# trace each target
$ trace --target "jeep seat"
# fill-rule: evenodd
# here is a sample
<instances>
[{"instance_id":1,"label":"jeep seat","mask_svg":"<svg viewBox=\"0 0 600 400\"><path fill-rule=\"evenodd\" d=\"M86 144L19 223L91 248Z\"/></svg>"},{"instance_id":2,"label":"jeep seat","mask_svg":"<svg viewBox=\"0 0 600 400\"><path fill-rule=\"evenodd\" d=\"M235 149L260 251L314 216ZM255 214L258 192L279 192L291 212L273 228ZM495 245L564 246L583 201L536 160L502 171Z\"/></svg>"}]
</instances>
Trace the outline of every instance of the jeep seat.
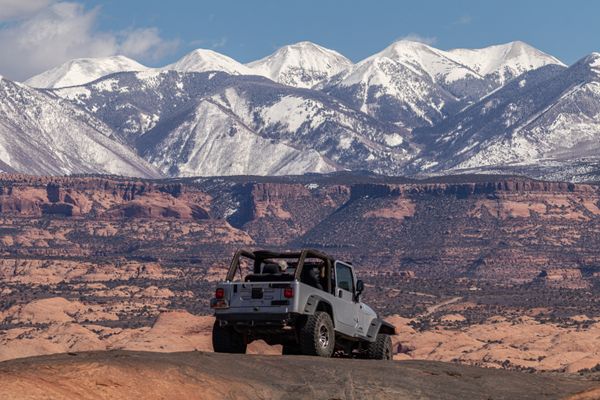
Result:
<instances>
[{"instance_id":1,"label":"jeep seat","mask_svg":"<svg viewBox=\"0 0 600 400\"><path fill-rule=\"evenodd\" d=\"M263 265L262 272L262 274L275 274L281 271L278 264L270 263L267 264Z\"/></svg>"},{"instance_id":2,"label":"jeep seat","mask_svg":"<svg viewBox=\"0 0 600 400\"><path fill-rule=\"evenodd\" d=\"M324 290L321 281L319 271L319 266L305 266L301 273L301 282L321 290Z\"/></svg>"}]
</instances>

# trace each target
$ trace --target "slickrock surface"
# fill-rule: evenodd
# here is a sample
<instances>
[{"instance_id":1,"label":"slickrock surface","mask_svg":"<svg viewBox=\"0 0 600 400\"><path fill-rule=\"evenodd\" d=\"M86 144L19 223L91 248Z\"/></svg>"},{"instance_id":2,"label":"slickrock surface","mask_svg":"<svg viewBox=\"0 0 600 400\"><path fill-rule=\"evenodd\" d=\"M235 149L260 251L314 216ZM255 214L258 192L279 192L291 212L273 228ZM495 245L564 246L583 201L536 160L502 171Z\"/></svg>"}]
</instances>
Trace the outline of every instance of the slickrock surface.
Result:
<instances>
[{"instance_id":1,"label":"slickrock surface","mask_svg":"<svg viewBox=\"0 0 600 400\"><path fill-rule=\"evenodd\" d=\"M600 363L600 322L586 319L582 315L574 322L584 322L586 326L562 326L551 323L541 323L530 317L523 317L510 322L504 317L491 318L483 323L463 326L455 325L464 321L455 314L449 314L435 328L420 330L414 328L414 321L397 315L386 318L397 327L398 333L393 339L397 360L430 360L461 363L492 368L532 371L556 371L574 373L581 371L595 370ZM110 328L97 321L114 321L118 319L117 315L84 309L81 303L71 302L59 297L32 302L22 307L13 307L7 314L13 313L15 319L23 321L25 326L4 331L0 335L0 360L72 351L113 350L119 349L162 352L185 351L212 351L211 332L214 320L212 316L196 316L184 311L162 312L151 327L129 328ZM281 355L281 346L269 346L263 342L253 342L247 351L252 354Z\"/></svg>"},{"instance_id":2,"label":"slickrock surface","mask_svg":"<svg viewBox=\"0 0 600 400\"><path fill-rule=\"evenodd\" d=\"M425 361L386 362L361 360L323 359L299 356L280 356L274 357L204 353L198 352L176 353L118 352L73 353L16 360L0 363L0 397L15 399L164 399L433 399L593 399L599 388L598 382L563 376L537 375Z\"/></svg>"}]
</instances>

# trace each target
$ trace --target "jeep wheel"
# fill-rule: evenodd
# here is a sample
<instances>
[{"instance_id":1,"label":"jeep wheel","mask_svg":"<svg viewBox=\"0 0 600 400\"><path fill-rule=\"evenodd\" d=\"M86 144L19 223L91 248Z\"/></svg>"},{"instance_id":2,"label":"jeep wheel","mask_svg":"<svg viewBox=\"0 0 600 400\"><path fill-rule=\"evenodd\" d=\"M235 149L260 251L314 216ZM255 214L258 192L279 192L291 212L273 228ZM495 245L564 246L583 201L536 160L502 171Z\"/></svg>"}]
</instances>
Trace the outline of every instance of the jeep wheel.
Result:
<instances>
[{"instance_id":1,"label":"jeep wheel","mask_svg":"<svg viewBox=\"0 0 600 400\"><path fill-rule=\"evenodd\" d=\"M331 357L335 346L335 334L332 319L326 312L318 311L313 315L309 315L299 331L300 347L303 355L314 355L324 357Z\"/></svg>"},{"instance_id":2,"label":"jeep wheel","mask_svg":"<svg viewBox=\"0 0 600 400\"><path fill-rule=\"evenodd\" d=\"M243 335L239 333L229 326L221 326L218 320L214 322L212 334L212 342L214 351L220 353L246 353L247 344L245 343Z\"/></svg>"},{"instance_id":3,"label":"jeep wheel","mask_svg":"<svg viewBox=\"0 0 600 400\"><path fill-rule=\"evenodd\" d=\"M391 336L384 334L378 334L375 342L369 343L367 352L367 356L369 359L382 360L391 360L393 355L392 352L392 345Z\"/></svg>"}]
</instances>

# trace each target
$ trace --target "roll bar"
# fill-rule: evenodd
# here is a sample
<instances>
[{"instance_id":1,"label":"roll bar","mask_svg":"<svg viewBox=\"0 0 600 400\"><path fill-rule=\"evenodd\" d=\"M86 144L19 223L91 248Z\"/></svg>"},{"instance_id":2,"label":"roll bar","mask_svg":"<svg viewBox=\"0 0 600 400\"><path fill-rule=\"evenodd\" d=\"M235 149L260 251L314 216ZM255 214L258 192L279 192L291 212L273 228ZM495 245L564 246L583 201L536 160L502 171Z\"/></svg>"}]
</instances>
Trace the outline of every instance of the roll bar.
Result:
<instances>
[{"instance_id":1,"label":"roll bar","mask_svg":"<svg viewBox=\"0 0 600 400\"><path fill-rule=\"evenodd\" d=\"M253 267L254 273L258 273L260 265L263 260L271 258L294 259L298 259L298 263L294 275L294 280L300 280L303 267L307 258L316 258L322 260L326 266L326 274L327 290L331 292L331 269L335 260L325 253L312 249L303 249L299 251L285 252L277 252L266 250L260 250L252 251L245 249L240 249L235 254L230 265L226 278L227 281L233 281L236 273L239 269L241 278L240 258L244 257L254 260L254 265Z\"/></svg>"}]
</instances>

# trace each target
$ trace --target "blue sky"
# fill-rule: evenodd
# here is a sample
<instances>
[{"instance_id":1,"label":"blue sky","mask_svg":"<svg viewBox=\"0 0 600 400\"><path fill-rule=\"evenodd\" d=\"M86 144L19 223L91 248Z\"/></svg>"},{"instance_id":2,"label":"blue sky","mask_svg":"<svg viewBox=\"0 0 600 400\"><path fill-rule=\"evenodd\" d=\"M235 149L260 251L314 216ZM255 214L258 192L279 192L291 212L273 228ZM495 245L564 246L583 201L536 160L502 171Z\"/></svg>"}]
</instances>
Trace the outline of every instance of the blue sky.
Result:
<instances>
[{"instance_id":1,"label":"blue sky","mask_svg":"<svg viewBox=\"0 0 600 400\"><path fill-rule=\"evenodd\" d=\"M282 45L308 40L336 50L356 61L375 53L399 38L418 38L442 49L461 47L481 47L520 39L570 64L593 51L600 51L600 2L588 0L504 1L440 0L403 1L309 0L300 1L164 0L0 0L0 74L19 80L53 67L73 58L125 54L150 66L166 65L195 48L210 48L228 55L244 63L266 56Z\"/></svg>"},{"instance_id":2,"label":"blue sky","mask_svg":"<svg viewBox=\"0 0 600 400\"><path fill-rule=\"evenodd\" d=\"M353 60L359 60L381 49L398 38L409 36L418 36L433 41L434 46L445 49L460 47L478 47L515 40L523 40L570 63L593 51L600 51L600 1L514 1L510 0L498 1L334 1L330 0L278 1L236 1L224 0L214 1L156 0L136 1L110 0L106 1L85 1L90 6L102 5L100 23L104 29L120 29L130 26L156 26L166 38L180 39L180 46L175 55L180 55L196 47L212 47L243 62L250 61L268 54L279 46L303 40L309 40L337 50Z\"/></svg>"}]
</instances>

